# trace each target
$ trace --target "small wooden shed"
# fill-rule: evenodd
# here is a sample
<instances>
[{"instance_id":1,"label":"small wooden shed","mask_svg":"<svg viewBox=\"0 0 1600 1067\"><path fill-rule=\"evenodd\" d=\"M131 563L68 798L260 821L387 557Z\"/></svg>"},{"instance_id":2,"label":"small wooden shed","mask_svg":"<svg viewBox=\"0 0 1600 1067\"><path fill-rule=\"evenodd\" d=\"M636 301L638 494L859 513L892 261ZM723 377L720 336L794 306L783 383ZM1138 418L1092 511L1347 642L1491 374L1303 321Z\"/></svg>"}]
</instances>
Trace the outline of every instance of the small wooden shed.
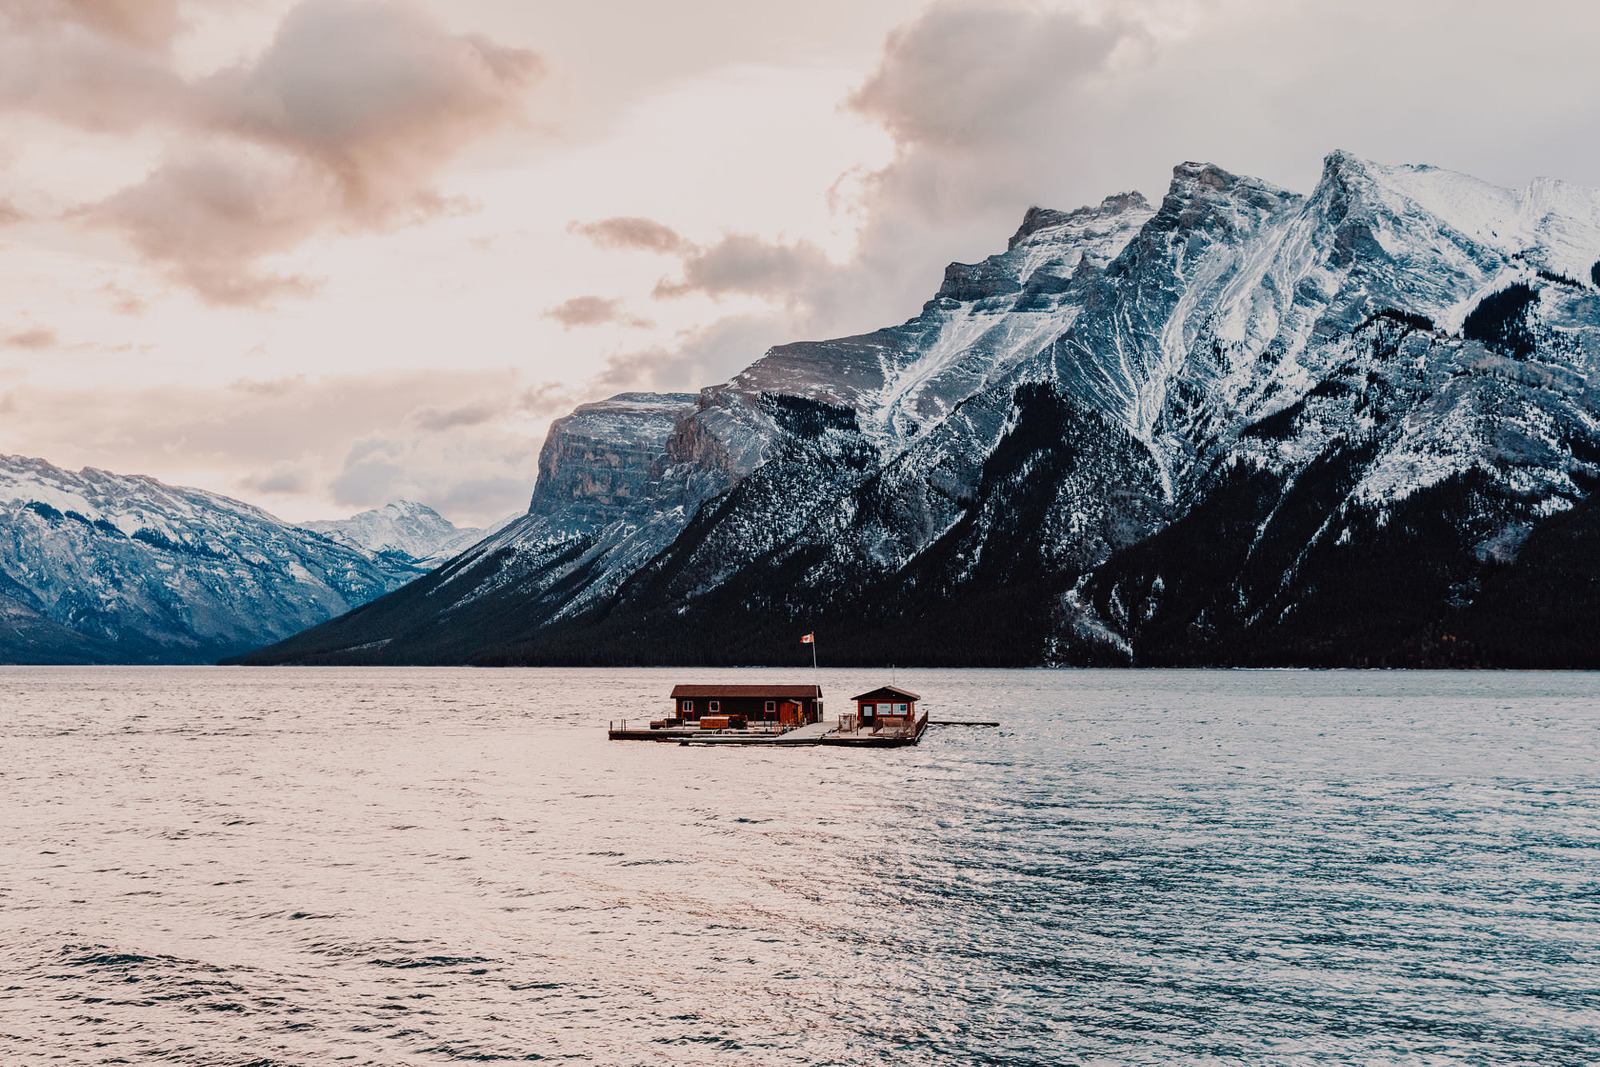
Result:
<instances>
[{"instance_id":1,"label":"small wooden shed","mask_svg":"<svg viewBox=\"0 0 1600 1067\"><path fill-rule=\"evenodd\" d=\"M693 723L704 717L729 717L797 726L819 721L823 711L821 687L816 685L677 685L672 690L673 718Z\"/></svg>"},{"instance_id":2,"label":"small wooden shed","mask_svg":"<svg viewBox=\"0 0 1600 1067\"><path fill-rule=\"evenodd\" d=\"M916 721L916 703L921 699L919 695L893 686L883 686L852 698L856 703L860 727L870 729L880 726L908 726Z\"/></svg>"}]
</instances>

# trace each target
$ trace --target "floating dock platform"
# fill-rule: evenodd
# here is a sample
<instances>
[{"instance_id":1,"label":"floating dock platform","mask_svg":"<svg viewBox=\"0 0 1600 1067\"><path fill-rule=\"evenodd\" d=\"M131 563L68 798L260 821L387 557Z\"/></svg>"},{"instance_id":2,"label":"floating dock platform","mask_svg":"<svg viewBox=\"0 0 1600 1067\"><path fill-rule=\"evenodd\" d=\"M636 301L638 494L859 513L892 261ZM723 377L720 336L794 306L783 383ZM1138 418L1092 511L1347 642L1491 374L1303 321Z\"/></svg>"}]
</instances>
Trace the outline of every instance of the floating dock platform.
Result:
<instances>
[{"instance_id":1,"label":"floating dock platform","mask_svg":"<svg viewBox=\"0 0 1600 1067\"><path fill-rule=\"evenodd\" d=\"M861 725L853 716L842 727L838 720L827 720L782 730L766 728L746 729L717 728L713 729L695 726L655 726L648 723L633 725L628 721L610 723L608 731L608 739L665 742L673 742L683 745L758 745L793 747L826 745L846 747L898 747L917 744L930 724L925 714L906 724Z\"/></svg>"},{"instance_id":2,"label":"floating dock platform","mask_svg":"<svg viewBox=\"0 0 1600 1067\"><path fill-rule=\"evenodd\" d=\"M894 686L883 686L852 698L854 709L830 720L824 717L822 689L814 684L681 684L672 688L672 717L609 723L608 739L671 742L687 745L732 745L894 747L918 744L929 724L928 713L918 711L919 695Z\"/></svg>"}]
</instances>

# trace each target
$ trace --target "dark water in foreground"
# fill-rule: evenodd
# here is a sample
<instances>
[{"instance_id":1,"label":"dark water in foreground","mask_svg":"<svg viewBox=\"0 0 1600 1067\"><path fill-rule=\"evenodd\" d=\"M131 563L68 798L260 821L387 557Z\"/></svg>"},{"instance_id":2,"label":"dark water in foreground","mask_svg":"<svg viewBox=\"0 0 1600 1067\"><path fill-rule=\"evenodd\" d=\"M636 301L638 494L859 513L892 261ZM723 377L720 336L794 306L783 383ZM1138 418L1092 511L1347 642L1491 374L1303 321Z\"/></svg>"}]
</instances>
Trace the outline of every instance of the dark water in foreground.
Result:
<instances>
[{"instance_id":1,"label":"dark water in foreground","mask_svg":"<svg viewBox=\"0 0 1600 1067\"><path fill-rule=\"evenodd\" d=\"M1004 719L1003 730L935 729L918 749L738 751L605 742L606 720L659 714L672 681L757 672L8 668L0 671L0 1063L409 1064L535 1060L609 1064L1223 1063L1590 1064L1600 1057L1600 675L900 671L940 715ZM832 702L887 679L882 672L822 672Z\"/></svg>"}]
</instances>

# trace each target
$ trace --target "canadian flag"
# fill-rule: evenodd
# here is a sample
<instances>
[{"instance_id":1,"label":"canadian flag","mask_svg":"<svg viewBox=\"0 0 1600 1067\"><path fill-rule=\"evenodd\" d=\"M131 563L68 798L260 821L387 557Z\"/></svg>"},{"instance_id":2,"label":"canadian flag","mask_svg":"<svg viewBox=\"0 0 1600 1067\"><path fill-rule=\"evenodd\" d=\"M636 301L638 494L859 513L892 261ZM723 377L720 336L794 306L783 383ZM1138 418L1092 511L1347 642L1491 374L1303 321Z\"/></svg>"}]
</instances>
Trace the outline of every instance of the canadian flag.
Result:
<instances>
[{"instance_id":1,"label":"canadian flag","mask_svg":"<svg viewBox=\"0 0 1600 1067\"><path fill-rule=\"evenodd\" d=\"M800 639L802 643L813 644L814 642L814 633L808 633Z\"/></svg>"}]
</instances>

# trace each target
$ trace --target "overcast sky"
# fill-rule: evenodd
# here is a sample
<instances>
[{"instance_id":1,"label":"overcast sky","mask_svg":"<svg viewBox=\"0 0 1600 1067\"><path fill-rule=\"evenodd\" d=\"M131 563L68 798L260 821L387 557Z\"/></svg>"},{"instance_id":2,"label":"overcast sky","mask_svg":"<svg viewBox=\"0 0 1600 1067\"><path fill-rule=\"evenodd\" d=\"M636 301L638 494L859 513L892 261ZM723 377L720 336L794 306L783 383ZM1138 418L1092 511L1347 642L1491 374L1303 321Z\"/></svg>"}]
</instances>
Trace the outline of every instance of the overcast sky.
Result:
<instances>
[{"instance_id":1,"label":"overcast sky","mask_svg":"<svg viewBox=\"0 0 1600 1067\"><path fill-rule=\"evenodd\" d=\"M525 508L545 427L575 404L630 389L692 390L727 378L777 342L865 330L905 319L937 288L944 262L997 252L1031 203L1068 209L1129 188L1159 199L1175 162L1203 159L1307 192L1334 147L1386 162L1429 162L1516 187L1541 174L1600 186L1600 8L1573 0L1326 0L1134 0L1048 3L882 0L0 0L0 450L224 491L294 520L341 516L403 496L427 502L460 523L481 523Z\"/></svg>"}]
</instances>

